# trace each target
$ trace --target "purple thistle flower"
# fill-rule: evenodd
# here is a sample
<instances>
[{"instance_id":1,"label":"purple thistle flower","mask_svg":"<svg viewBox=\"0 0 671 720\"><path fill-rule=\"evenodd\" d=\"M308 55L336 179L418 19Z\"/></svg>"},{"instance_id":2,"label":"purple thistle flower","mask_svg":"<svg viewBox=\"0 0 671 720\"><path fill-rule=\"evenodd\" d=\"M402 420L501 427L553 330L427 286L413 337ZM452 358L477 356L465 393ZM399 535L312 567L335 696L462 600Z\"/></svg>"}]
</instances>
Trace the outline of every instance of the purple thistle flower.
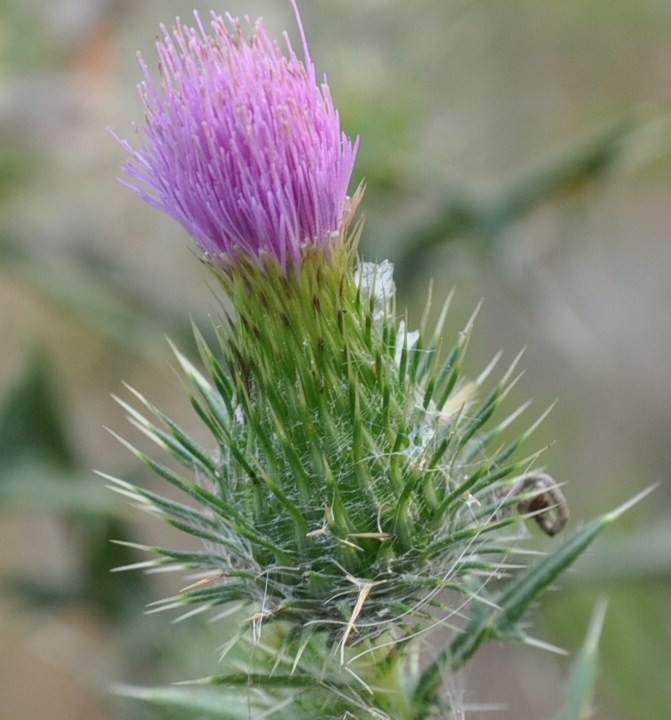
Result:
<instances>
[{"instance_id":1,"label":"purple thistle flower","mask_svg":"<svg viewBox=\"0 0 671 720\"><path fill-rule=\"evenodd\" d=\"M298 60L285 33L288 55L284 55L276 42L270 39L261 20L253 23L246 17L247 34L236 18L211 14L212 35L208 35L198 14L194 12L197 28L186 27L178 18L172 34L162 25L163 39L156 42L160 63L160 86L153 80L143 57L138 57L146 79L138 85L144 106L146 125L139 134L138 150L126 140L119 140L130 156L122 168L134 181L124 183L136 191L141 198L179 221L207 254L232 259L240 253L260 261L269 255L285 267L299 263L304 245L325 245L341 232L349 216L347 192L357 148L340 129L339 116L332 103L326 78L318 85L296 5L292 0L302 39L305 61Z\"/></svg>"}]
</instances>

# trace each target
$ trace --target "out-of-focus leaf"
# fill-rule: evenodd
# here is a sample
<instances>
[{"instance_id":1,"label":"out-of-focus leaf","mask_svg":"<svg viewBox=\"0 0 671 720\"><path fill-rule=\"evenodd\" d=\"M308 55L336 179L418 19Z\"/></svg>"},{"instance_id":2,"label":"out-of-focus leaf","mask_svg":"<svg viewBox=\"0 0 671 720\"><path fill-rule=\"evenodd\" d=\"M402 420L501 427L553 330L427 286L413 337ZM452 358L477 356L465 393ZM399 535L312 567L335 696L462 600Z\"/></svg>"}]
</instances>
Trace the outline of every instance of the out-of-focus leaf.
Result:
<instances>
[{"instance_id":1,"label":"out-of-focus leaf","mask_svg":"<svg viewBox=\"0 0 671 720\"><path fill-rule=\"evenodd\" d=\"M667 579L671 577L671 524L669 516L664 516L652 524L627 532L626 536L611 538L607 548L597 548L582 560L575 573L567 578L568 582L576 584L614 582L632 582L648 579Z\"/></svg>"},{"instance_id":2,"label":"out-of-focus leaf","mask_svg":"<svg viewBox=\"0 0 671 720\"><path fill-rule=\"evenodd\" d=\"M162 344L166 334L178 341L190 337L190 324L183 316L179 316L157 303L148 309L149 301L130 285L122 285L111 280L112 271L97 259L88 258L84 261L80 258L56 265L32 254L18 244L0 235L0 261L27 284L47 296L50 301L68 311L106 338L146 359L152 360L154 349Z\"/></svg>"},{"instance_id":3,"label":"out-of-focus leaf","mask_svg":"<svg viewBox=\"0 0 671 720\"><path fill-rule=\"evenodd\" d=\"M84 536L83 541L79 543L86 572L82 579L80 591L80 600L90 604L111 619L123 620L133 616L138 612L138 607L145 603L149 594L147 576L127 573L112 573L113 569L137 562L137 553L133 550L112 542L120 537L128 537L130 530L120 518L107 518L102 522L93 517L89 517L80 522L78 530Z\"/></svg>"},{"instance_id":4,"label":"out-of-focus leaf","mask_svg":"<svg viewBox=\"0 0 671 720\"><path fill-rule=\"evenodd\" d=\"M135 613L146 590L146 579L142 576L110 572L116 567L130 565L138 559L134 550L113 543L112 540L128 536L130 531L118 515L119 500L99 482L92 473L68 472L47 465L34 463L17 465L3 474L3 481L0 485L0 511L19 510L26 512L45 512L62 518L68 529L67 535L80 566L74 575L61 578L45 578L26 575L3 577L1 587L5 594L21 597L22 601L33 608L52 609L74 603L86 603L111 618L124 617L129 613Z\"/></svg>"},{"instance_id":5,"label":"out-of-focus leaf","mask_svg":"<svg viewBox=\"0 0 671 720\"><path fill-rule=\"evenodd\" d=\"M598 591L608 593L608 620L600 641L599 717L633 720L656 720L671 717L671 696L667 674L659 669L667 668L671 641L671 626L668 621L669 597L668 588L664 582L639 582L603 585ZM553 629L553 636L568 646L578 645L581 619L587 616L593 604L595 588L574 583L559 594L549 595L543 607L543 615Z\"/></svg>"},{"instance_id":6,"label":"out-of-focus leaf","mask_svg":"<svg viewBox=\"0 0 671 720\"><path fill-rule=\"evenodd\" d=\"M592 704L597 672L598 658L598 644L606 612L607 604L606 600L601 600L594 609L585 641L574 663L570 678L566 690L566 704L561 713L557 716L557 720L585 720L592 717Z\"/></svg>"},{"instance_id":7,"label":"out-of-focus leaf","mask_svg":"<svg viewBox=\"0 0 671 720\"><path fill-rule=\"evenodd\" d=\"M119 502L91 473L64 470L52 464L37 461L33 462L28 461L17 464L2 473L2 481L0 485L0 510L16 509L40 512L61 513L70 517L83 516L103 516L112 517L118 512Z\"/></svg>"},{"instance_id":8,"label":"out-of-focus leaf","mask_svg":"<svg viewBox=\"0 0 671 720\"><path fill-rule=\"evenodd\" d=\"M0 199L16 191L27 180L34 174L38 165L37 159L31 152L12 149L5 146L0 146Z\"/></svg>"},{"instance_id":9,"label":"out-of-focus leaf","mask_svg":"<svg viewBox=\"0 0 671 720\"><path fill-rule=\"evenodd\" d=\"M407 283L430 257L430 250L465 235L472 236L481 241L481 249L488 249L504 230L530 213L546 202L563 196L578 194L607 175L622 158L639 126L636 118L628 114L592 137L575 145L556 157L546 159L544 163L521 174L519 178L513 180L494 198L483 197L474 192L462 191L457 195L449 191L437 216L432 222L409 233L409 240L405 243L402 255L395 263L398 269L397 280L400 285Z\"/></svg>"},{"instance_id":10,"label":"out-of-focus leaf","mask_svg":"<svg viewBox=\"0 0 671 720\"><path fill-rule=\"evenodd\" d=\"M51 609L73 603L86 603L110 617L123 616L128 611L137 609L136 597L145 589L142 579L110 573L114 567L131 564L135 559L134 551L111 543L112 539L128 536L129 532L118 515L119 502L91 472L80 470L66 430L67 421L54 389L48 362L44 355L38 353L30 361L24 375L8 394L0 413L0 511L45 512L62 519L79 565L73 576L50 578L26 576L2 578L2 592L19 597L33 608Z\"/></svg>"},{"instance_id":11,"label":"out-of-focus leaf","mask_svg":"<svg viewBox=\"0 0 671 720\"><path fill-rule=\"evenodd\" d=\"M36 20L37 14L31 13L26 4L4 0L0 4L0 18L3 29L3 41L0 47L0 59L4 68L8 68L13 71L22 70L24 71L39 67L44 61L44 53L47 48L44 42L44 36Z\"/></svg>"},{"instance_id":12,"label":"out-of-focus leaf","mask_svg":"<svg viewBox=\"0 0 671 720\"><path fill-rule=\"evenodd\" d=\"M44 355L37 353L28 364L24 375L5 397L0 413L0 467L5 469L22 460L40 458L60 468L73 468L76 463L73 449L67 434L60 404L55 393L48 363ZM7 481L3 472L3 482Z\"/></svg>"}]
</instances>

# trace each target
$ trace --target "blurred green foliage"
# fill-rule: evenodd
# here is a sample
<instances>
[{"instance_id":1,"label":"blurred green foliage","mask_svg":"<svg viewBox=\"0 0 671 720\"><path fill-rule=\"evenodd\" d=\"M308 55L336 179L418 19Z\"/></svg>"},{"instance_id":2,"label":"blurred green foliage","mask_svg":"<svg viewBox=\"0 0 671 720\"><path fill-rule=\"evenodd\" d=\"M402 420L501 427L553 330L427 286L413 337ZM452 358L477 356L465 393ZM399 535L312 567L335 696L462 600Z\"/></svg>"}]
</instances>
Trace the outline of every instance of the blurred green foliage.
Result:
<instances>
[{"instance_id":1,"label":"blurred green foliage","mask_svg":"<svg viewBox=\"0 0 671 720\"><path fill-rule=\"evenodd\" d=\"M326 60L331 45L343 46L358 74L356 90L347 91L347 76L329 72L336 99L343 97L347 130L362 137L359 173L367 181L365 251L394 257L410 304L416 291L424 300L428 276L440 277L442 287L460 281L462 292L493 293L495 305L508 299L499 287L490 288L493 273L511 293L519 276L508 274L526 227L560 235L566 248L558 263L573 255L577 266L616 265L619 259L613 228L622 219L620 204L631 201L632 225L622 228L633 251L622 260L626 280L628 258L640 257L665 278L669 269L647 257L655 232L668 244L668 147L658 146L652 153L652 170L643 178L621 173L620 161L635 153L646 122L628 108L648 99L668 110L668 35L671 30L671 5L661 0L595 0L546 5L520 0L492 3L434 2L341 4L320 0L304 10ZM151 290L144 286L166 269L151 252L172 253L170 242L149 230L120 205L116 223L86 221L115 199L113 184L120 155L113 155L103 129L113 119L93 114L78 97L67 110L68 123L58 124L31 82L46 75L66 99L77 94L73 78L83 62L49 25L49 15L24 2L0 2L0 62L12 93L3 110L0 144L0 280L3 293L3 360L0 396L0 521L15 515L50 516L64 531L77 573L45 578L28 568L0 577L0 588L38 618L68 608L93 611L121 648L116 665L100 682L102 695L109 679L155 682L207 674L216 655L217 635L195 619L163 635L167 617L141 616L141 605L161 594L156 577L108 572L137 558L108 540L137 534L128 510L92 475L85 428L101 433L110 411L106 405L75 425L72 409L88 393L114 391L113 378L139 375L147 381L164 370L164 334L188 348L189 315L203 310L184 305L178 274ZM600 644L596 699L610 720L657 720L671 715L671 699L664 670L668 664L670 589L668 491L663 486L645 508L636 511L620 537L610 531L562 590L545 601L542 613L553 641L565 648L579 647L596 598L604 592L610 599ZM602 367L590 383L604 382L603 396L581 398L587 404L620 397L617 414L607 405L595 409L598 424L583 415L576 367L557 367L556 349L538 340L541 363L563 376L566 423L552 429L575 454L560 449L577 497L591 510L573 507L578 519L611 506L603 487L626 496L651 482L651 467L668 471L668 418L664 382L650 398L638 392L636 372L612 378ZM105 26L119 43L109 75L95 75L89 87L131 98L138 75L118 60L131 55L140 36L150 44L156 28L145 24L144 6L111 3L89 25L90 40ZM668 306L663 296L647 313L615 301L598 331L605 333L631 312L636 326L652 325L649 337L666 337ZM640 423L640 450L618 477L597 482L583 456L594 456L605 474L620 458L617 451L634 453L635 437L616 430ZM595 304L607 281L592 275L568 278L566 294ZM469 148L482 153L470 168L454 152L455 144L434 148L435 137L448 137L460 123ZM577 233L566 197L599 206ZM67 364L91 352L99 374L85 384ZM115 709L119 716L142 720L169 715L122 702ZM190 3L155 3L156 18L190 13ZM99 263L82 253L98 236L107 252ZM588 255L605 236L611 248L592 265ZM114 105L104 94L89 101L106 111ZM66 197L76 198L73 209L56 212ZM132 477L123 457L112 470ZM637 371L647 352L633 345ZM650 283L632 274L632 281L642 293ZM117 110L126 123L139 109ZM499 348L495 331L485 355ZM88 157L96 172L75 165ZM502 332L513 335L519 315ZM547 390L540 385L530 390L545 399ZM536 337L550 324L542 315ZM37 132L25 118L43 120ZM333 23L348 39L333 38ZM1 720L17 714L0 708ZM97 143L85 142L93 127ZM79 344L70 346L74 326Z\"/></svg>"},{"instance_id":2,"label":"blurred green foliage","mask_svg":"<svg viewBox=\"0 0 671 720\"><path fill-rule=\"evenodd\" d=\"M18 509L34 513L47 512L66 526L71 536L71 548L78 556L79 569L75 583L26 575L2 578L0 588L19 596L30 606L46 611L69 604L84 604L101 613L111 622L119 622L128 612L138 612L137 598L144 586L142 578L110 574L113 568L129 563L134 556L125 548L110 541L130 532L118 514L117 504L101 486L92 483L89 471L80 467L68 433L68 421L54 388L49 363L42 353L37 353L28 362L25 374L9 392L0 411L0 513Z\"/></svg>"}]
</instances>

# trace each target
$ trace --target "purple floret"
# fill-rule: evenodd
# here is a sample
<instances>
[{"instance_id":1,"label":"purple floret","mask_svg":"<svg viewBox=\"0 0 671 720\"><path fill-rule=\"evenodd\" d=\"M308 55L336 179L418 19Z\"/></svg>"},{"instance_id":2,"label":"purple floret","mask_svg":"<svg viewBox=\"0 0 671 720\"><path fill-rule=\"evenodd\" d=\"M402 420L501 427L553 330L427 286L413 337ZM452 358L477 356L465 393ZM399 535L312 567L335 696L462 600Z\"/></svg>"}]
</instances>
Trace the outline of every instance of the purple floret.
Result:
<instances>
[{"instance_id":1,"label":"purple floret","mask_svg":"<svg viewBox=\"0 0 671 720\"><path fill-rule=\"evenodd\" d=\"M143 58L139 58L146 79L138 86L145 109L145 126L137 129L139 148L120 140L130 157L122 167L132 180L125 183L143 198L180 222L208 255L232 258L242 253L260 260L270 255L284 267L300 262L302 246L327 244L341 229L346 211L347 193L357 148L343 132L325 80L319 84L303 38L305 61L298 60L285 33L287 55L268 36L262 21L242 23L228 15L224 18L212 13L210 36L196 12L194 29L178 20L172 34L162 25L163 39L156 42L159 57L160 83L155 83Z\"/></svg>"}]
</instances>

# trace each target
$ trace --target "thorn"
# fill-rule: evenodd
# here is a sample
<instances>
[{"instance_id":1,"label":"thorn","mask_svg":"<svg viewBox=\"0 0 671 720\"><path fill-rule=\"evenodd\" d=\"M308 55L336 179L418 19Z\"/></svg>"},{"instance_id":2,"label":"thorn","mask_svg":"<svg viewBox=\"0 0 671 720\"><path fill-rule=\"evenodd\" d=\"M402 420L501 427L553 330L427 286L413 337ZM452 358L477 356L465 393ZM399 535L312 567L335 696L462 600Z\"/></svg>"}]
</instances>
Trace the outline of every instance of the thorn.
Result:
<instances>
[{"instance_id":1,"label":"thorn","mask_svg":"<svg viewBox=\"0 0 671 720\"><path fill-rule=\"evenodd\" d=\"M479 507L481 507L481 503L470 491L466 491L463 495L465 501L467 506L471 507L470 506L474 504Z\"/></svg>"},{"instance_id":2,"label":"thorn","mask_svg":"<svg viewBox=\"0 0 671 720\"><path fill-rule=\"evenodd\" d=\"M371 582L364 582L347 574L348 580L360 588L358 597L341 641L341 665L344 665L344 649L348 639L352 631L355 627L355 623L359 616L366 600L374 584Z\"/></svg>"},{"instance_id":3,"label":"thorn","mask_svg":"<svg viewBox=\"0 0 671 720\"><path fill-rule=\"evenodd\" d=\"M328 529L325 525L320 528L306 533L306 537L308 538L312 538L325 535L328 534Z\"/></svg>"},{"instance_id":4,"label":"thorn","mask_svg":"<svg viewBox=\"0 0 671 720\"><path fill-rule=\"evenodd\" d=\"M259 611L245 618L244 618L243 622L255 622L264 620L273 616L280 612L283 608L282 606L278 606L278 607L268 610Z\"/></svg>"},{"instance_id":5,"label":"thorn","mask_svg":"<svg viewBox=\"0 0 671 720\"><path fill-rule=\"evenodd\" d=\"M180 589L179 592L181 593L185 592L208 585L208 584L213 583L226 577L224 573L218 573L216 575L200 579Z\"/></svg>"}]
</instances>

